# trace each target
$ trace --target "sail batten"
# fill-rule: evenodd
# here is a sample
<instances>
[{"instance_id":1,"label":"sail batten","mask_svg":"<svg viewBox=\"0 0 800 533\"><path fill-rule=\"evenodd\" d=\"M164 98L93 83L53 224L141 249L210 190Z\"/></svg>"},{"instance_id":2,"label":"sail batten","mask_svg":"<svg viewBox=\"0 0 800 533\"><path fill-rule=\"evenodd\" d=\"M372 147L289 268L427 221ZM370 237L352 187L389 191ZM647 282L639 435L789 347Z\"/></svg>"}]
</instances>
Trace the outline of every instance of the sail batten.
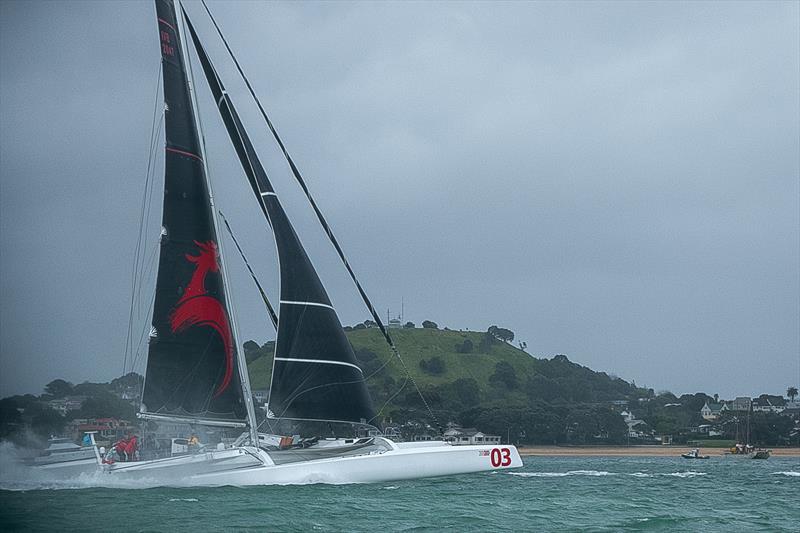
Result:
<instances>
[{"instance_id":1,"label":"sail batten","mask_svg":"<svg viewBox=\"0 0 800 533\"><path fill-rule=\"evenodd\" d=\"M165 107L165 169L161 240L152 325L156 333L150 340L141 412L143 418L179 421L205 421L211 425L242 426L247 416L237 362L237 348L225 295L225 286L218 254L218 242L193 107L190 95L173 0L155 0L163 64L162 72Z\"/></svg>"},{"instance_id":2,"label":"sail batten","mask_svg":"<svg viewBox=\"0 0 800 533\"><path fill-rule=\"evenodd\" d=\"M189 18L185 17L193 43L222 119L252 190L273 233L278 251L280 278L280 310L268 410L269 417L301 420L324 420L362 423L374 419L374 412L363 374L328 295L282 206L234 107L200 41Z\"/></svg>"}]
</instances>

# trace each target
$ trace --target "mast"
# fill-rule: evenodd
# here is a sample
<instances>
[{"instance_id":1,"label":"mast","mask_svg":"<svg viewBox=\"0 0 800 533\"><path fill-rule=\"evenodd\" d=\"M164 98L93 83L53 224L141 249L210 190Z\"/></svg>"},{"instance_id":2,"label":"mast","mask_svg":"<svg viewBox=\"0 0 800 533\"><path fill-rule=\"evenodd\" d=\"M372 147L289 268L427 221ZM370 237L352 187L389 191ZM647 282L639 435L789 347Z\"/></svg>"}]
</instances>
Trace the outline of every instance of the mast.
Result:
<instances>
[{"instance_id":1,"label":"mast","mask_svg":"<svg viewBox=\"0 0 800 533\"><path fill-rule=\"evenodd\" d=\"M258 446L257 424L249 379L249 374L243 352L239 347L240 339L236 309L232 302L232 295L230 291L225 291L225 300L233 335L237 365L240 376L240 383L246 408L252 446ZM213 189L208 168L204 132L194 87L195 83L188 47L182 47L184 63L189 74L187 81L187 85L190 97L193 104L194 116L200 141L199 145L208 195L209 205L212 215L213 226L217 236L221 235L217 211L215 207ZM220 267L225 287L231 287L226 266L223 240L219 238L217 242ZM184 38L185 25L184 11L180 0L176 0L177 4L176 15L179 19L178 30L180 41L186 42Z\"/></svg>"},{"instance_id":2,"label":"mast","mask_svg":"<svg viewBox=\"0 0 800 533\"><path fill-rule=\"evenodd\" d=\"M243 393L241 366L238 362L236 339L231 323L224 271L219 261L218 236L201 143L198 135L197 118L187 76L187 58L181 40L180 24L172 0L155 0L159 31L165 108L165 160L161 241L145 382L140 413L140 418L243 428L251 419Z\"/></svg>"}]
</instances>

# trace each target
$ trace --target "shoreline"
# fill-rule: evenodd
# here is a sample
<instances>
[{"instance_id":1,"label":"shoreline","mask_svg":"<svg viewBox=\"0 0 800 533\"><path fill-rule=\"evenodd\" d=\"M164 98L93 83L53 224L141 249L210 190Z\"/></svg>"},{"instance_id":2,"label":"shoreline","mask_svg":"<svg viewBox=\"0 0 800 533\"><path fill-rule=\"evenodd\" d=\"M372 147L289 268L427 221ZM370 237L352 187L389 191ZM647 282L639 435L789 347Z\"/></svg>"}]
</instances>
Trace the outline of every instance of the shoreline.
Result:
<instances>
[{"instance_id":1,"label":"shoreline","mask_svg":"<svg viewBox=\"0 0 800 533\"><path fill-rule=\"evenodd\" d=\"M674 445L666 446L652 445L650 446L527 446L519 447L518 450L521 456L586 456L651 457L680 457L680 454L685 453L695 447ZM800 457L800 448L796 447L786 448L773 448L767 447L771 452L771 456L782 457ZM722 457L727 448L700 448L702 454L714 457Z\"/></svg>"}]
</instances>

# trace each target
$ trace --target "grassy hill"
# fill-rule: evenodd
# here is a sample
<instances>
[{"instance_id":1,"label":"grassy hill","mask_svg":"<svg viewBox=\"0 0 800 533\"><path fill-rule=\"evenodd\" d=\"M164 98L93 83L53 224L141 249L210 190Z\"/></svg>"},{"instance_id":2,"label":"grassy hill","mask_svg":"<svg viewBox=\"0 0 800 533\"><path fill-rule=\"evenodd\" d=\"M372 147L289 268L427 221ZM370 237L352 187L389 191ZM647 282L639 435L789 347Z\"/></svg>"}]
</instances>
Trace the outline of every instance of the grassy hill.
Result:
<instances>
[{"instance_id":1,"label":"grassy hill","mask_svg":"<svg viewBox=\"0 0 800 533\"><path fill-rule=\"evenodd\" d=\"M482 402L502 398L506 403L527 404L533 397L549 401L563 398L567 401L595 401L631 398L643 392L629 383L571 362L564 356L557 356L551 359L539 359L509 344L493 338L487 343L487 332L458 331L420 328L390 330L391 334L410 374L422 390L434 390L460 380L474 380L480 390ZM386 384L387 377L399 384L405 380L406 372L399 360L392 355L378 328L348 330L347 335L361 363L371 389L391 386ZM253 389L263 389L269 387L272 359L272 343L267 343L248 365ZM512 366L517 386L504 386L492 377L497 371L497 365L502 362ZM427 371L422 366L437 358L441 361L437 372ZM460 353L466 340L473 344L470 353ZM387 366L376 373L385 361Z\"/></svg>"},{"instance_id":2,"label":"grassy hill","mask_svg":"<svg viewBox=\"0 0 800 533\"><path fill-rule=\"evenodd\" d=\"M411 375L421 387L449 383L461 378L473 378L481 388L489 386L489 377L494 373L496 362L507 361L513 366L519 376L529 376L534 370L537 360L510 344L498 342L490 346L487 353L478 353L477 349L484 333L415 328L391 330L392 337ZM378 328L347 331L347 336L357 354L362 354L364 349L375 353L381 362L389 360L385 371L397 380L405 377L405 371L397 358L393 356ZM268 388L271 372L271 353L249 363L248 368L253 388L257 389ZM420 362L438 356L444 361L444 371L440 374L432 374L422 370ZM476 348L472 353L456 353L456 346L469 339Z\"/></svg>"}]
</instances>

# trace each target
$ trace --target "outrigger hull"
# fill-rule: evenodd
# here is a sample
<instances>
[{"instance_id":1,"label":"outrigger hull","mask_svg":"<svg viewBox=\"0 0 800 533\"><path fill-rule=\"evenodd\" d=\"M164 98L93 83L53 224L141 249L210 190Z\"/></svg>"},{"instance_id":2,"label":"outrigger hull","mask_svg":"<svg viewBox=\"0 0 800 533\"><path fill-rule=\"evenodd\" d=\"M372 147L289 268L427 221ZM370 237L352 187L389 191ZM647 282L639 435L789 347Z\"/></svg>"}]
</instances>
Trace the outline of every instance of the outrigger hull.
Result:
<instances>
[{"instance_id":1,"label":"outrigger hull","mask_svg":"<svg viewBox=\"0 0 800 533\"><path fill-rule=\"evenodd\" d=\"M242 447L196 455L142 463L121 463L106 470L111 475L136 479L146 479L158 485L181 486L240 486L324 483L336 484L359 483L376 483L430 477L446 476L515 468L524 466L515 446L487 446L481 445L453 446L439 442L415 443L395 443L386 439L382 439L390 448L384 451L280 464L274 464L268 452L249 447Z\"/></svg>"}]
</instances>

